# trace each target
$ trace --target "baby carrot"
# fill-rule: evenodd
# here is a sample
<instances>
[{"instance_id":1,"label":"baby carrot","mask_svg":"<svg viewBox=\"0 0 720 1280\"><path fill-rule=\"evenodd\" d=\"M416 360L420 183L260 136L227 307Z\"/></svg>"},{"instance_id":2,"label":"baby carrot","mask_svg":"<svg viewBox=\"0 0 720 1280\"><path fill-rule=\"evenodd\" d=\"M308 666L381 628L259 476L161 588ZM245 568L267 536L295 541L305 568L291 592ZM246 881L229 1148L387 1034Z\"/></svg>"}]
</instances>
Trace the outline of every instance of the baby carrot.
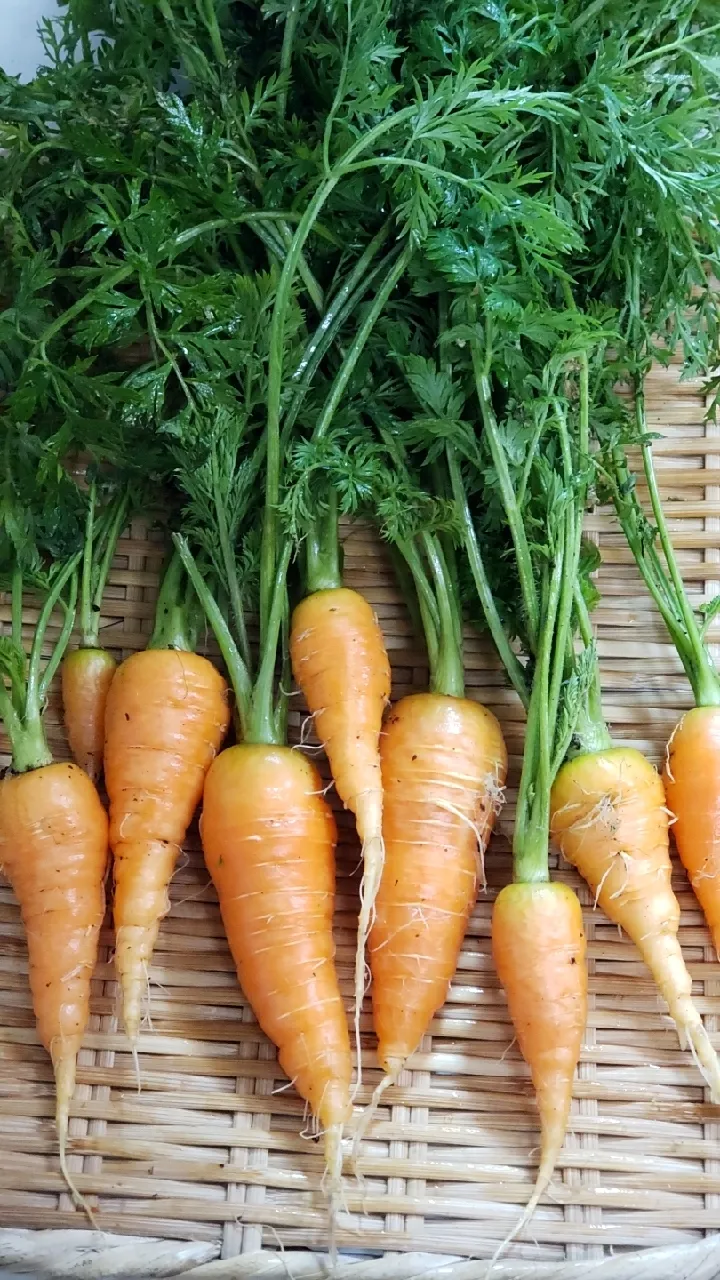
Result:
<instances>
[{"instance_id":1,"label":"baby carrot","mask_svg":"<svg viewBox=\"0 0 720 1280\"><path fill-rule=\"evenodd\" d=\"M223 741L229 722L226 681L208 659L192 652L176 598L182 570L178 557L170 562L158 604L158 622L149 649L132 655L117 668L108 696L105 723L105 781L109 800L110 842L113 858L114 896L113 912L116 935L115 965L121 985L125 1031L133 1044L139 1035L142 998L148 984L148 970L161 921L169 908L168 887L188 827L202 795L205 776Z\"/></svg>"}]
</instances>

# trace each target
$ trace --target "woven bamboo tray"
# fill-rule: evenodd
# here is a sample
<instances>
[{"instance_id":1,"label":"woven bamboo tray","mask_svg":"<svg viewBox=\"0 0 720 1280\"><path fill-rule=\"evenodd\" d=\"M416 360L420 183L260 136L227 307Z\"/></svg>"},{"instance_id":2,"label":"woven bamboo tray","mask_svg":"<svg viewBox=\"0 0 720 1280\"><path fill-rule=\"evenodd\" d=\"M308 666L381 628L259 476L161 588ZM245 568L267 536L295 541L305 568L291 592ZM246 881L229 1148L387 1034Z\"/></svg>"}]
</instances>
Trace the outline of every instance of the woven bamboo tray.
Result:
<instances>
[{"instance_id":1,"label":"woven bamboo tray","mask_svg":"<svg viewBox=\"0 0 720 1280\"><path fill-rule=\"evenodd\" d=\"M596 1280L720 1276L720 1191L720 1110L711 1107L689 1055L683 1052L636 949L593 906L586 887L563 865L556 870L579 890L585 908L590 960L590 1010L570 1129L552 1189L524 1236L490 1272L488 1260L529 1196L538 1126L527 1071L519 1057L490 957L489 928L493 896L509 875L508 846L524 719L488 645L468 637L467 673L470 692L495 710L504 725L513 766L508 801L486 861L488 891L479 899L445 1008L379 1113L362 1163L363 1185L348 1177L338 1240L343 1253L337 1275L352 1280L463 1280L592 1276ZM303 1130L303 1105L287 1085L238 987L195 835L176 873L150 976L149 1017L141 1039L142 1091L138 1094L127 1043L118 1029L111 930L104 931L71 1126L71 1165L80 1189L96 1204L104 1234L92 1233L70 1202L57 1171L50 1064L35 1035L27 981L25 944L13 895L0 884L0 1266L45 1276L122 1277L319 1277L325 1274L326 1217L320 1186L322 1154ZM660 759L668 735L691 696L677 659L607 512L597 512L587 522L604 551L597 624L607 713L615 734ZM702 390L672 369L654 371L647 392L651 428L663 432L655 453L685 575L696 600L720 590L720 429L705 423ZM120 658L144 646L149 631L162 553L162 537L137 521L120 545L105 606L104 641ZM426 667L382 549L366 528L349 529L345 546L348 583L367 593L381 619L393 663L394 697L425 687ZM700 1009L720 1047L720 967L685 875L678 868L674 884L682 906L681 940ZM339 977L350 1002L359 854L347 815L341 812L336 931ZM368 1066L360 1102L377 1080L370 1019L363 1026ZM57 696L48 711L53 747L64 751ZM304 712L295 700L291 727L297 738Z\"/></svg>"}]
</instances>

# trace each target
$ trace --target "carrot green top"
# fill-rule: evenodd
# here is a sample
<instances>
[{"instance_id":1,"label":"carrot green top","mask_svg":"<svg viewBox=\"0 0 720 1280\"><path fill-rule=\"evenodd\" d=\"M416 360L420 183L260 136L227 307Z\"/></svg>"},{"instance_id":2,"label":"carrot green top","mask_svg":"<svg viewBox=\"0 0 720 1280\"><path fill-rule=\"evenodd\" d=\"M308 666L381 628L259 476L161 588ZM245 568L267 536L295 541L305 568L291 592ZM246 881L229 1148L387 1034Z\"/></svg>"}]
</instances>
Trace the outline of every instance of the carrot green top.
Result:
<instances>
[{"instance_id":1,"label":"carrot green top","mask_svg":"<svg viewBox=\"0 0 720 1280\"><path fill-rule=\"evenodd\" d=\"M24 428L6 424L0 485L0 574L11 597L10 634L0 637L0 714L11 745L13 770L21 773L53 762L43 726L43 714L50 685L62 659L74 624L84 520L83 496L62 468L58 468L39 440L32 437ZM28 651L23 633L23 595L28 589L40 598L39 611ZM50 640L50 623L57 608L61 614L60 632Z\"/></svg>"}]
</instances>

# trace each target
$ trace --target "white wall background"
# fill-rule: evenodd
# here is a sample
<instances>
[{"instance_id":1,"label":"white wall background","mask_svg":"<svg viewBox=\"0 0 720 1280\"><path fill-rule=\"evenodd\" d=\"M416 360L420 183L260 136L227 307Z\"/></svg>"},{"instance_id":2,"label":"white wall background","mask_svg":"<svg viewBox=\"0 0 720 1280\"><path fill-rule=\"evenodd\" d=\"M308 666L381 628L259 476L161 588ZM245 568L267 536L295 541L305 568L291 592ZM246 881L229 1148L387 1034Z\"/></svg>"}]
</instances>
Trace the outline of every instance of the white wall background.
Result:
<instances>
[{"instance_id":1,"label":"white wall background","mask_svg":"<svg viewBox=\"0 0 720 1280\"><path fill-rule=\"evenodd\" d=\"M59 12L54 0L0 0L0 65L9 75L19 75L25 80L31 78L41 58L41 48L36 29L40 19L45 16L54 16Z\"/></svg>"}]
</instances>

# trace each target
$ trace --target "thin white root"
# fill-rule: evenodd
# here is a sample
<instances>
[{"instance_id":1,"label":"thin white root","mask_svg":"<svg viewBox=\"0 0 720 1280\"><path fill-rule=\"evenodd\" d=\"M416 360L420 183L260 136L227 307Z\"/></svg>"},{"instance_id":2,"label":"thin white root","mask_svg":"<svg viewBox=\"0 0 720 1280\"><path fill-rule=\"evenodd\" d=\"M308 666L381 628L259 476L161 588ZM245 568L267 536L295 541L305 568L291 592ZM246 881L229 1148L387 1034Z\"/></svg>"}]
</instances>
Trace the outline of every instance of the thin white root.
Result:
<instances>
[{"instance_id":1,"label":"thin white root","mask_svg":"<svg viewBox=\"0 0 720 1280\"><path fill-rule=\"evenodd\" d=\"M402 1066L384 1076L373 1092L370 1102L359 1117L352 1142L351 1161L353 1171L358 1177L356 1167L360 1152L361 1145L364 1140L375 1117L383 1095L388 1088L396 1082L398 1074Z\"/></svg>"},{"instance_id":2,"label":"thin white root","mask_svg":"<svg viewBox=\"0 0 720 1280\"><path fill-rule=\"evenodd\" d=\"M533 1192L521 1216L516 1224L494 1252L490 1263L491 1267L503 1254L511 1243L530 1221L543 1195L548 1189L560 1151L554 1147L545 1154L541 1160Z\"/></svg>"},{"instance_id":3,"label":"thin white root","mask_svg":"<svg viewBox=\"0 0 720 1280\"><path fill-rule=\"evenodd\" d=\"M65 1182L74 1204L86 1215L93 1229L100 1230L93 1211L76 1186L68 1168L66 1151L68 1135L69 1113L69 1103L74 1091L75 1071L75 1062L61 1059L54 1066L57 1102L55 1119L58 1139L60 1172Z\"/></svg>"},{"instance_id":4,"label":"thin white root","mask_svg":"<svg viewBox=\"0 0 720 1280\"><path fill-rule=\"evenodd\" d=\"M135 1076L136 1080L137 1091L138 1095L142 1092L141 1075L137 1045L134 1040L131 1044L131 1051Z\"/></svg>"},{"instance_id":5,"label":"thin white root","mask_svg":"<svg viewBox=\"0 0 720 1280\"><path fill-rule=\"evenodd\" d=\"M710 1091L711 1102L715 1105L720 1104L720 1063L702 1021L698 1017L698 1021L683 1025L676 1023L679 1037L682 1042L682 1033L686 1035L688 1045L693 1058Z\"/></svg>"},{"instance_id":6,"label":"thin white root","mask_svg":"<svg viewBox=\"0 0 720 1280\"><path fill-rule=\"evenodd\" d=\"M363 845L363 872L360 889L360 905L355 962L354 1003L354 1034L357 1062L356 1080L353 1099L362 1083L362 1060L360 1022L367 983L366 947L374 920L374 906L381 880L385 856L383 836L379 833L368 838Z\"/></svg>"},{"instance_id":7,"label":"thin white root","mask_svg":"<svg viewBox=\"0 0 720 1280\"><path fill-rule=\"evenodd\" d=\"M342 1170L343 1160L342 1147L343 1129L341 1125L331 1125L325 1130L324 1139L325 1167L322 1184L323 1190L327 1198L328 1210L328 1233L330 1266L332 1271L336 1269L338 1258L337 1233L339 1208L342 1204Z\"/></svg>"}]
</instances>

